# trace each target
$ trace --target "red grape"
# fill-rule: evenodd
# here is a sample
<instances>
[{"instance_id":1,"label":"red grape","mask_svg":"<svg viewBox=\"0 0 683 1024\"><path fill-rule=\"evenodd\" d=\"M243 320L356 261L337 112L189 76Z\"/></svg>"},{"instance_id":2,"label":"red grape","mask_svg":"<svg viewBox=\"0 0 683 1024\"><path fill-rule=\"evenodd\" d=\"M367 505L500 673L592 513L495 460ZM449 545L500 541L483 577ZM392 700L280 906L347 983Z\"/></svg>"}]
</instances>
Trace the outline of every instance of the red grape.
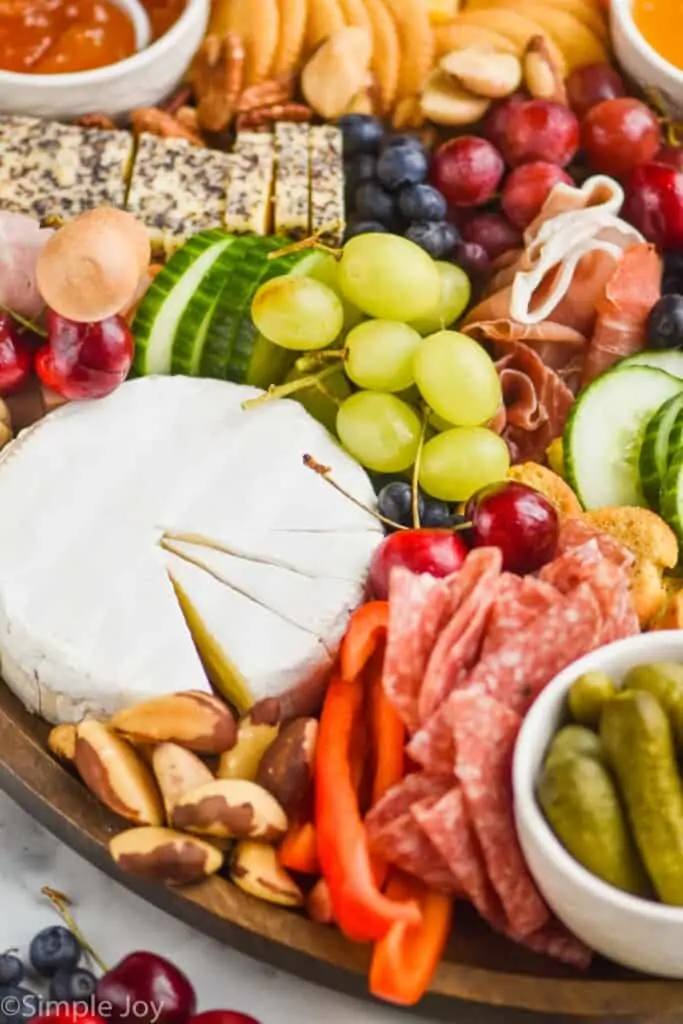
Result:
<instances>
[{"instance_id":1,"label":"red grape","mask_svg":"<svg viewBox=\"0 0 683 1024\"><path fill-rule=\"evenodd\" d=\"M582 123L581 142L592 170L618 178L626 178L637 165L651 161L661 146L661 131L656 115L647 105L637 99L629 97L622 97L603 101L591 109Z\"/></svg>"},{"instance_id":2,"label":"red grape","mask_svg":"<svg viewBox=\"0 0 683 1024\"><path fill-rule=\"evenodd\" d=\"M504 570L521 574L532 572L553 559L556 552L559 530L559 519L555 507L542 495L531 487L514 481L494 484L475 494L466 505L465 516L472 524L471 532L475 546L497 547L502 551Z\"/></svg>"},{"instance_id":3,"label":"red grape","mask_svg":"<svg viewBox=\"0 0 683 1024\"><path fill-rule=\"evenodd\" d=\"M561 182L572 185L572 180L568 174L556 164L540 161L522 165L511 172L504 185L501 196L501 204L503 211L514 226L523 231L538 214L555 185Z\"/></svg>"},{"instance_id":4,"label":"red grape","mask_svg":"<svg viewBox=\"0 0 683 1024\"><path fill-rule=\"evenodd\" d=\"M578 150L580 139L579 121L568 107L550 101L533 99L513 105L507 115L504 127L504 136L501 140L501 150L507 164L512 167L535 161L546 161L564 167L570 162Z\"/></svg>"},{"instance_id":5,"label":"red grape","mask_svg":"<svg viewBox=\"0 0 683 1024\"><path fill-rule=\"evenodd\" d=\"M680 171L683 171L683 146L675 145L664 145L659 149L654 158L654 162L665 164L673 167Z\"/></svg>"},{"instance_id":6,"label":"red grape","mask_svg":"<svg viewBox=\"0 0 683 1024\"><path fill-rule=\"evenodd\" d=\"M515 93L509 97L495 104L487 115L482 126L482 135L490 141L499 151L506 136L508 118L513 108L527 101L528 97L523 93Z\"/></svg>"},{"instance_id":7,"label":"red grape","mask_svg":"<svg viewBox=\"0 0 683 1024\"><path fill-rule=\"evenodd\" d=\"M605 100L626 96L626 89L622 78L613 66L604 62L576 67L569 75L566 82L566 86L569 103L572 108L579 118L583 118L591 108Z\"/></svg>"},{"instance_id":8,"label":"red grape","mask_svg":"<svg viewBox=\"0 0 683 1024\"><path fill-rule=\"evenodd\" d=\"M520 233L505 217L495 213L481 213L474 216L465 223L460 231L464 242L473 243L483 248L491 260L495 260L499 256L512 249L519 248L523 241Z\"/></svg>"},{"instance_id":9,"label":"red grape","mask_svg":"<svg viewBox=\"0 0 683 1024\"><path fill-rule=\"evenodd\" d=\"M667 250L683 248L683 173L672 166L653 162L637 166L626 184L626 196L621 216L630 223L650 241Z\"/></svg>"},{"instance_id":10,"label":"red grape","mask_svg":"<svg viewBox=\"0 0 683 1024\"><path fill-rule=\"evenodd\" d=\"M456 246L451 259L471 278L483 279L491 271L491 260L487 252L480 244L468 242L460 242Z\"/></svg>"},{"instance_id":11,"label":"red grape","mask_svg":"<svg viewBox=\"0 0 683 1024\"><path fill-rule=\"evenodd\" d=\"M489 201L497 190L504 172L504 161L497 149L485 139L473 136L461 136L445 143L435 152L432 170L432 183L445 197L450 205L465 207L479 206Z\"/></svg>"},{"instance_id":12,"label":"red grape","mask_svg":"<svg viewBox=\"0 0 683 1024\"><path fill-rule=\"evenodd\" d=\"M27 381L32 371L33 365L33 353L30 345L18 330L10 315L0 313L0 395L7 395L20 389Z\"/></svg>"}]
</instances>

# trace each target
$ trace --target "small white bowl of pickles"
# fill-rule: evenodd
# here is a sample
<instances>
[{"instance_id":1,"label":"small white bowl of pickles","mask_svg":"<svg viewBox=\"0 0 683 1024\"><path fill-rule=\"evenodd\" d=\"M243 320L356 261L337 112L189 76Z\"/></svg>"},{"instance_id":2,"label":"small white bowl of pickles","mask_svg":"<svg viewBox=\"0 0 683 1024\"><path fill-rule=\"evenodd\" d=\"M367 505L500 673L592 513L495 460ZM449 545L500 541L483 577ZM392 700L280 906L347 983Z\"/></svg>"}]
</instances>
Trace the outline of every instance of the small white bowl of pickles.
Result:
<instances>
[{"instance_id":1,"label":"small white bowl of pickles","mask_svg":"<svg viewBox=\"0 0 683 1024\"><path fill-rule=\"evenodd\" d=\"M656 631L623 640L593 652L564 670L550 683L527 714L517 742L513 766L514 811L520 843L529 868L543 896L558 918L592 949L619 964L652 975L683 980L683 631Z\"/></svg>"}]
</instances>

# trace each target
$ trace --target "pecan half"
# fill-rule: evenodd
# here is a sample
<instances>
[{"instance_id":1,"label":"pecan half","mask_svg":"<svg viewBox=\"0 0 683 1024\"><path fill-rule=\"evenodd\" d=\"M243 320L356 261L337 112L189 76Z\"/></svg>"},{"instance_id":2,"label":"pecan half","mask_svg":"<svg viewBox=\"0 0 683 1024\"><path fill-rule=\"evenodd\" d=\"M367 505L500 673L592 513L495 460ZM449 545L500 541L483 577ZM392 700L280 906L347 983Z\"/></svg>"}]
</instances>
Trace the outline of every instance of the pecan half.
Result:
<instances>
[{"instance_id":1,"label":"pecan half","mask_svg":"<svg viewBox=\"0 0 683 1024\"><path fill-rule=\"evenodd\" d=\"M140 108L131 112L130 118L134 132L138 134L149 133L162 138L182 138L197 146L204 146L205 142L201 135L195 129L189 128L177 118L158 108Z\"/></svg>"},{"instance_id":2,"label":"pecan half","mask_svg":"<svg viewBox=\"0 0 683 1024\"><path fill-rule=\"evenodd\" d=\"M198 120L200 126L207 131L220 132L228 128L234 115L244 85L245 50L240 36L230 31L225 36L207 35L195 58L191 71L191 80L197 102Z\"/></svg>"},{"instance_id":3,"label":"pecan half","mask_svg":"<svg viewBox=\"0 0 683 1024\"><path fill-rule=\"evenodd\" d=\"M247 113L265 107L288 102L292 99L293 85L291 79L274 79L252 85L245 89L239 98L236 110L238 114Z\"/></svg>"},{"instance_id":4,"label":"pecan half","mask_svg":"<svg viewBox=\"0 0 683 1024\"><path fill-rule=\"evenodd\" d=\"M303 104L290 102L256 109L240 115L237 121L238 131L248 131L261 129L277 121L300 122L307 122L313 117L311 108Z\"/></svg>"},{"instance_id":5,"label":"pecan half","mask_svg":"<svg viewBox=\"0 0 683 1024\"><path fill-rule=\"evenodd\" d=\"M93 128L103 130L115 130L116 126L113 120L107 115L103 113L93 112L82 116L76 120L76 124L81 127L88 128Z\"/></svg>"}]
</instances>

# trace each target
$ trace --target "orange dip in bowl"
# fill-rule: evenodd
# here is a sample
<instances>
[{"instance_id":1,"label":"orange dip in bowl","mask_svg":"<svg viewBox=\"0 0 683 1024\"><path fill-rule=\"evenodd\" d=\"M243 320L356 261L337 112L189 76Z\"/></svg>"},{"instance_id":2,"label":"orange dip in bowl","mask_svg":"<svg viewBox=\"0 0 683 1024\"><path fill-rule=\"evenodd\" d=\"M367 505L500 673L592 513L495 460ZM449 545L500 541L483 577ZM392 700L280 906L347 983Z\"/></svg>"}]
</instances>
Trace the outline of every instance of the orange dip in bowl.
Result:
<instances>
[{"instance_id":1,"label":"orange dip in bowl","mask_svg":"<svg viewBox=\"0 0 683 1024\"><path fill-rule=\"evenodd\" d=\"M683 69L683 34L681 30L681 16L683 10L677 0L634 0L632 11L635 24L648 44L662 57L677 68Z\"/></svg>"}]
</instances>

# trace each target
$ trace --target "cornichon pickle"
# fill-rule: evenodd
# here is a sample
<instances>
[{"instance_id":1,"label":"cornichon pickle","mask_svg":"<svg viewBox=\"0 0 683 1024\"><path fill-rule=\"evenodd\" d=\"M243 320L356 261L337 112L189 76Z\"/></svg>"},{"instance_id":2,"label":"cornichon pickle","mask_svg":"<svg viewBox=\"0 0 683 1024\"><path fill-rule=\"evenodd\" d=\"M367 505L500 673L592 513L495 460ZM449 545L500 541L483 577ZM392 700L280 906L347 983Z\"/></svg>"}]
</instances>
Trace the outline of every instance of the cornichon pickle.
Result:
<instances>
[{"instance_id":1,"label":"cornichon pickle","mask_svg":"<svg viewBox=\"0 0 683 1024\"><path fill-rule=\"evenodd\" d=\"M568 753L561 758L551 758L544 768L538 788L538 798L547 819L556 836L574 858L593 874L619 889L638 895L646 895L650 890L649 883L630 833L616 786L606 766L594 757Z\"/></svg>"},{"instance_id":2,"label":"cornichon pickle","mask_svg":"<svg viewBox=\"0 0 683 1024\"><path fill-rule=\"evenodd\" d=\"M676 743L680 750L683 750L683 665L672 662L661 662L633 667L626 676L623 685L625 689L648 691L657 698L670 718Z\"/></svg>"},{"instance_id":3,"label":"cornichon pickle","mask_svg":"<svg viewBox=\"0 0 683 1024\"><path fill-rule=\"evenodd\" d=\"M678 773L671 724L661 704L652 694L644 690L627 690L606 705L601 716L601 738L606 757L616 776L633 834L645 866L660 899L666 904L683 906L683 788Z\"/></svg>"},{"instance_id":4,"label":"cornichon pickle","mask_svg":"<svg viewBox=\"0 0 683 1024\"><path fill-rule=\"evenodd\" d=\"M568 699L569 709L573 718L577 723L595 729L599 724L601 711L605 703L615 697L618 691L614 683L605 673L596 671L583 674L574 683L569 692Z\"/></svg>"},{"instance_id":5,"label":"cornichon pickle","mask_svg":"<svg viewBox=\"0 0 683 1024\"><path fill-rule=\"evenodd\" d=\"M549 746L546 756L546 765L552 761L561 759L566 756L579 755L600 759L604 757L600 740L597 734L592 730L580 725L569 725L562 728L556 735Z\"/></svg>"}]
</instances>

